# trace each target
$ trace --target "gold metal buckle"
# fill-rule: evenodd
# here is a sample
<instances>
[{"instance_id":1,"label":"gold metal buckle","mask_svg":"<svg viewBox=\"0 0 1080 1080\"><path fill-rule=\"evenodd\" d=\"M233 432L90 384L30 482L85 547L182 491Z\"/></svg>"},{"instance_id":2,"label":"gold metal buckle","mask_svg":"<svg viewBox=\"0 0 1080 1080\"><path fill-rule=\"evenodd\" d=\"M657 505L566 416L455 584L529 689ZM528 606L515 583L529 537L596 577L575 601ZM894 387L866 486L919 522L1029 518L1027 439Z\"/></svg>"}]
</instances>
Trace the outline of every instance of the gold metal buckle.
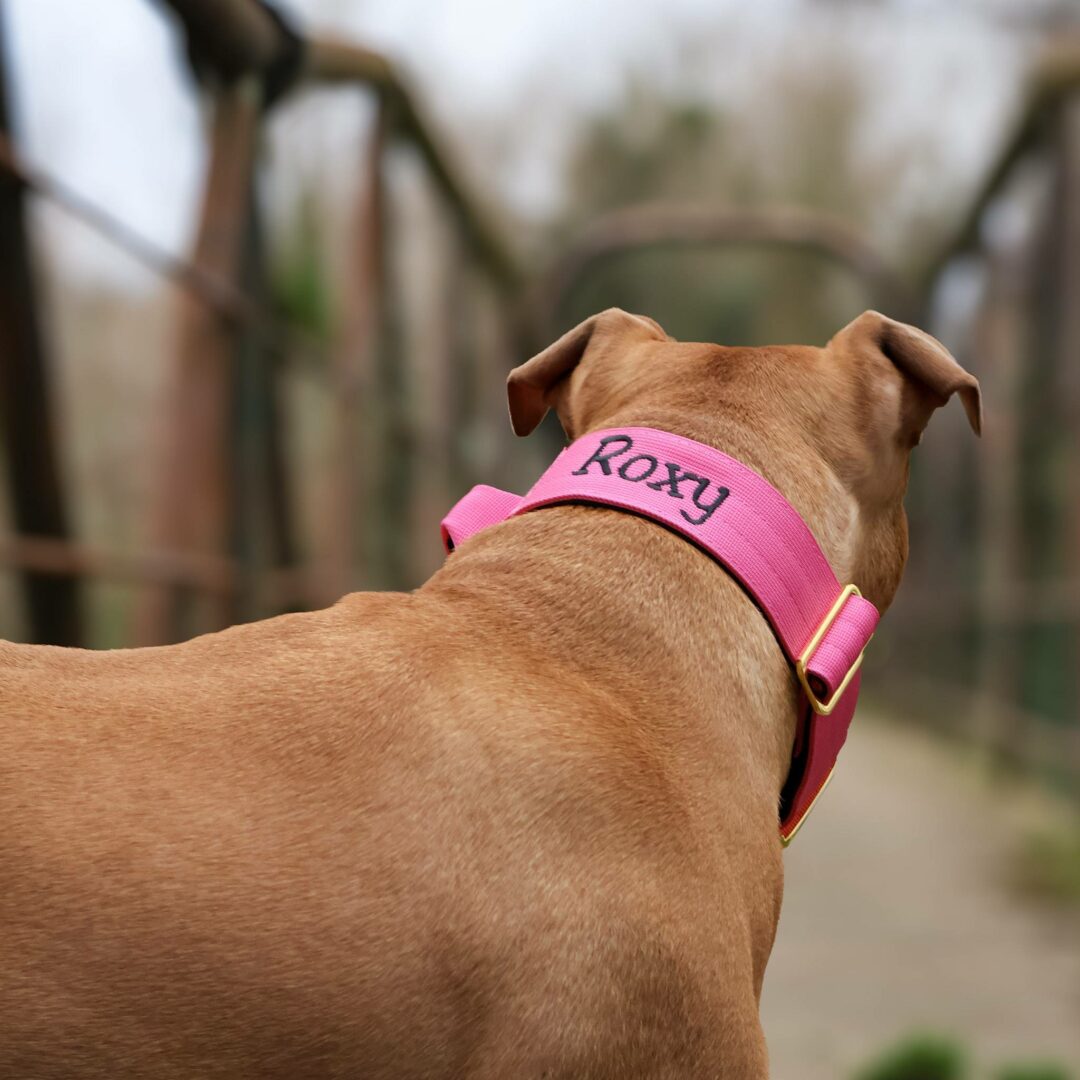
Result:
<instances>
[{"instance_id":1,"label":"gold metal buckle","mask_svg":"<svg viewBox=\"0 0 1080 1080\"><path fill-rule=\"evenodd\" d=\"M810 685L807 673L807 666L811 657L849 598L853 595L862 597L860 590L852 583L844 588L795 664L796 673L811 706L815 713L822 716L830 715L862 663L865 649L859 655L829 700L823 703L816 695Z\"/></svg>"},{"instance_id":2,"label":"gold metal buckle","mask_svg":"<svg viewBox=\"0 0 1080 1080\"><path fill-rule=\"evenodd\" d=\"M781 834L781 841L782 847L786 849L793 841L831 781L835 770L835 766L830 771L816 794L810 804L789 835L785 836Z\"/></svg>"}]
</instances>

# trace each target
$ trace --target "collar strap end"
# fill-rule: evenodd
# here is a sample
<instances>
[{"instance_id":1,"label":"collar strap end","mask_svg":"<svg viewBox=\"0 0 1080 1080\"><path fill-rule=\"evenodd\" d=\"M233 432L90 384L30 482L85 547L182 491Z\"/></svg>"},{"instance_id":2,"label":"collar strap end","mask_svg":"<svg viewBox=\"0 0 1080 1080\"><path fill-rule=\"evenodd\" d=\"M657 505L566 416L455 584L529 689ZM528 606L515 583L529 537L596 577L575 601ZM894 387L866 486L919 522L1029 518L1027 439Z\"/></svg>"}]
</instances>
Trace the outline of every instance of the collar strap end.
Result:
<instances>
[{"instance_id":1,"label":"collar strap end","mask_svg":"<svg viewBox=\"0 0 1080 1080\"><path fill-rule=\"evenodd\" d=\"M457 502L441 522L441 533L444 549L448 554L468 538L488 527L503 521L512 515L522 502L521 496L489 485L476 485L462 499Z\"/></svg>"}]
</instances>

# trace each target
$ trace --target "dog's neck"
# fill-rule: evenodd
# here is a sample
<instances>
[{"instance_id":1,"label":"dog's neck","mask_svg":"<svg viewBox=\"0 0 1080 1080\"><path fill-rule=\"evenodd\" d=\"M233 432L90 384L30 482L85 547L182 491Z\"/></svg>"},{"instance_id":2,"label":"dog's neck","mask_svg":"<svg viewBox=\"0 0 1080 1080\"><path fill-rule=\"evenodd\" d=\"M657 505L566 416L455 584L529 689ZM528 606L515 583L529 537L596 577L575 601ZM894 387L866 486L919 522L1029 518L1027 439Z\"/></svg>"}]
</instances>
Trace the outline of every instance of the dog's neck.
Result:
<instances>
[{"instance_id":1,"label":"dog's neck","mask_svg":"<svg viewBox=\"0 0 1080 1080\"><path fill-rule=\"evenodd\" d=\"M763 617L724 571L683 539L622 513L580 506L537 510L491 531L491 544L479 538L452 560L458 573L439 575L439 579L470 577L469 588L497 594L501 606L521 604L525 629L556 661L560 672L579 675L595 688L606 691L640 723L643 717L674 721L683 737L692 729L694 753L719 734L730 758L732 746L743 746L759 771L764 760L773 796L789 768L795 700L791 674ZM646 424L724 449L746 443L745 438L708 430L675 415L625 419L618 427ZM778 458L781 447L770 445L771 467L743 452L759 472L799 478L795 465L810 460L804 446L787 446L789 459ZM734 656L749 677L719 681L719 671L730 670ZM820 471L804 485L810 493L822 489Z\"/></svg>"},{"instance_id":2,"label":"dog's neck","mask_svg":"<svg viewBox=\"0 0 1080 1080\"><path fill-rule=\"evenodd\" d=\"M710 788L717 777L726 775L740 788L753 787L774 823L778 795L789 768L796 713L796 691L792 673L763 616L724 570L682 538L647 520L602 507L560 506L532 512L483 531L455 554L424 588L438 592L456 592L520 615L521 634L542 664L550 664L560 678L609 701L612 720L624 724L628 737L654 742L684 772L704 771ZM733 662L748 674L746 680L726 680L721 673Z\"/></svg>"}]
</instances>

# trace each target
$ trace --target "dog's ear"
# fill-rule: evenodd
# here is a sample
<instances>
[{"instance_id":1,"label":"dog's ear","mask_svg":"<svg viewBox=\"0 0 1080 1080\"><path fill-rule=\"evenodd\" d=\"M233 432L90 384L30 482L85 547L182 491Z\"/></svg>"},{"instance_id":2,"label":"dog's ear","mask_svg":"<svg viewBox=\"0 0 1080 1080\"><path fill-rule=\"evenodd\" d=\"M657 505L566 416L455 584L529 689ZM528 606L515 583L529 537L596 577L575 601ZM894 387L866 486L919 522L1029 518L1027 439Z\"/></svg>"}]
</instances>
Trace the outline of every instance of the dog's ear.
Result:
<instances>
[{"instance_id":1,"label":"dog's ear","mask_svg":"<svg viewBox=\"0 0 1080 1080\"><path fill-rule=\"evenodd\" d=\"M667 336L657 323L648 317L633 315L617 308L612 308L588 318L531 359L510 372L507 384L509 411L513 429L517 435L524 436L532 433L552 405L559 411L565 429L569 426L559 407L567 378L588 354L603 347L620 346L631 340L666 340Z\"/></svg>"},{"instance_id":2,"label":"dog's ear","mask_svg":"<svg viewBox=\"0 0 1080 1080\"><path fill-rule=\"evenodd\" d=\"M901 436L912 446L917 443L932 413L947 402L954 393L959 395L971 427L977 435L981 434L982 418L981 392L977 379L963 368L943 345L932 336L914 327L891 319L875 311L867 311L839 332L829 346L839 347L854 357L857 363L864 364L868 358L884 356L905 378L906 392L901 404Z\"/></svg>"}]
</instances>

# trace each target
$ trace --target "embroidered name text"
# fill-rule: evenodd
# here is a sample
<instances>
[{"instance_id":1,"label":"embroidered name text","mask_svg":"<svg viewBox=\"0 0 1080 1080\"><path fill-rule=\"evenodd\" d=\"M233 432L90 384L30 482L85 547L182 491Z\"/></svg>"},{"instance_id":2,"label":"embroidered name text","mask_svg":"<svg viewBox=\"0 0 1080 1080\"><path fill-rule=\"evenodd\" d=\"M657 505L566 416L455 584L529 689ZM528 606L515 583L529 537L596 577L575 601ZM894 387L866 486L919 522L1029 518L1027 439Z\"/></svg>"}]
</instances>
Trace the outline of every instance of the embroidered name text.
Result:
<instances>
[{"instance_id":1,"label":"embroidered name text","mask_svg":"<svg viewBox=\"0 0 1080 1080\"><path fill-rule=\"evenodd\" d=\"M591 466L596 465L604 476L616 475L623 480L632 483L646 482L647 487L675 499L688 499L701 514L695 514L681 508L679 513L689 524L700 525L707 521L729 495L729 489L713 483L710 479L694 473L673 462L660 462L654 455L639 453L625 457L634 447L633 439L626 435L610 435L602 438L593 454L573 475L587 475ZM621 459L613 470L613 460L617 458Z\"/></svg>"}]
</instances>

